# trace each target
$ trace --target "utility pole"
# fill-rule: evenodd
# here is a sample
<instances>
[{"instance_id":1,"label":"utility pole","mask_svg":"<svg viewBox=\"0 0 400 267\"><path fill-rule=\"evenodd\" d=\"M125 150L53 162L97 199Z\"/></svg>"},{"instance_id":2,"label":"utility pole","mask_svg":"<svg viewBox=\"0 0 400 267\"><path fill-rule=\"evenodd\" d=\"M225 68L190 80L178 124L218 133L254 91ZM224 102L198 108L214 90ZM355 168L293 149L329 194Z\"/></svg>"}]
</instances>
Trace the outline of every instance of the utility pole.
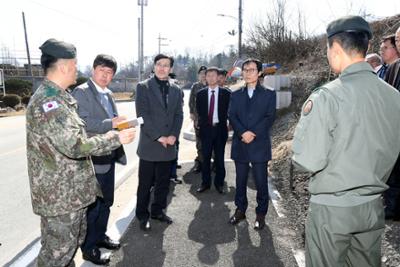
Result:
<instances>
[{"instance_id":1,"label":"utility pole","mask_svg":"<svg viewBox=\"0 0 400 267\"><path fill-rule=\"evenodd\" d=\"M238 58L240 59L242 56L242 22L242 0L239 0L239 17L238 34L239 38L238 43Z\"/></svg>"},{"instance_id":2,"label":"utility pole","mask_svg":"<svg viewBox=\"0 0 400 267\"><path fill-rule=\"evenodd\" d=\"M24 12L22 12L23 25L24 29L25 39L26 47L28 62L28 70L32 80L32 93L34 90L34 81L32 69L30 55L29 47L28 43L28 39L26 25Z\"/></svg>"},{"instance_id":3,"label":"utility pole","mask_svg":"<svg viewBox=\"0 0 400 267\"><path fill-rule=\"evenodd\" d=\"M161 52L161 46L168 46L168 44L164 44L160 43L163 41L161 40L167 40L167 38L165 38L161 37L161 35L159 32L159 37L157 38L158 40L158 54L162 53Z\"/></svg>"},{"instance_id":4,"label":"utility pole","mask_svg":"<svg viewBox=\"0 0 400 267\"><path fill-rule=\"evenodd\" d=\"M143 77L144 68L143 63L144 59L143 61L144 55L143 57L144 37L144 6L147 6L148 2L148 0L138 0L138 4L141 8L140 28L140 45L139 52L140 50L139 65L139 70L140 72L139 77L139 81L141 81Z\"/></svg>"},{"instance_id":5,"label":"utility pole","mask_svg":"<svg viewBox=\"0 0 400 267\"><path fill-rule=\"evenodd\" d=\"M141 71L141 20L139 16L138 21L138 81L139 83L142 79Z\"/></svg>"}]
</instances>

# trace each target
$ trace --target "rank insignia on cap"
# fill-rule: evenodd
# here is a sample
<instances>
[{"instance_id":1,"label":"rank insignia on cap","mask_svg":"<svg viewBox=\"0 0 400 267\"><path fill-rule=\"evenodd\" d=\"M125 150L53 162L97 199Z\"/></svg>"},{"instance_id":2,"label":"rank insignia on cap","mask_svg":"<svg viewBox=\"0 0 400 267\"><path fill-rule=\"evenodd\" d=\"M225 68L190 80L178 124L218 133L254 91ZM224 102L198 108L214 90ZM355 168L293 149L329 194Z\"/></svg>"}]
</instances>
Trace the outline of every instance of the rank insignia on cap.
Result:
<instances>
[{"instance_id":1,"label":"rank insignia on cap","mask_svg":"<svg viewBox=\"0 0 400 267\"><path fill-rule=\"evenodd\" d=\"M304 106L303 109L303 114L304 116L308 115L311 111L313 107L313 103L312 100L308 100Z\"/></svg>"},{"instance_id":2,"label":"rank insignia on cap","mask_svg":"<svg viewBox=\"0 0 400 267\"><path fill-rule=\"evenodd\" d=\"M49 102L48 102L44 104L43 105L43 109L45 113L46 111L46 113L50 111L58 108L59 106L57 102L55 101L51 101Z\"/></svg>"}]
</instances>

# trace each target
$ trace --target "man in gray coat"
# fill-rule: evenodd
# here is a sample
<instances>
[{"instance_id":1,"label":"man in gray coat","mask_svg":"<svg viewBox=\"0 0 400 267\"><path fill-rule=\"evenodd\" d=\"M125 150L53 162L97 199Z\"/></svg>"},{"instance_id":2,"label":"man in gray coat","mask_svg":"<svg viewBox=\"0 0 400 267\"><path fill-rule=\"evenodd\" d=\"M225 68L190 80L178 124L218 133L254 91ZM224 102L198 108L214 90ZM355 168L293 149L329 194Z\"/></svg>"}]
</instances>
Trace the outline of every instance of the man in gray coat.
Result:
<instances>
[{"instance_id":1,"label":"man in gray coat","mask_svg":"<svg viewBox=\"0 0 400 267\"><path fill-rule=\"evenodd\" d=\"M149 220L150 216L149 207L151 188L154 184L154 198L151 208L151 218L171 224L173 220L165 214L164 210L167 205L167 196L169 192L169 176L172 161L176 158L176 142L179 136L183 121L182 96L178 87L173 83L169 82L169 74L173 66L174 61L173 58L159 53L154 60L154 77L146 80L137 85L136 94L136 112L138 117L142 117L145 123L141 125L140 135L137 153L140 159L139 164L139 183L137 193L137 199L136 216L140 223L140 228L145 231L150 229L150 225Z\"/></svg>"},{"instance_id":2,"label":"man in gray coat","mask_svg":"<svg viewBox=\"0 0 400 267\"><path fill-rule=\"evenodd\" d=\"M99 248L103 247L112 250L120 248L119 242L112 240L106 235L107 225L110 213L110 209L113 204L114 198L115 172L115 162L126 165L126 158L122 145L114 150L110 150L108 154L103 156L93 156L92 159L94 166L96 177L102 192L102 197L98 197L95 203L89 206L87 214L87 233L86 238L81 247L83 258L96 264L104 264L110 260L102 257ZM117 109L111 92L108 88L117 69L117 64L114 58L109 55L100 54L95 59L93 65L93 72L90 80L74 89L73 94L78 103L78 114L85 122L87 131L89 136L99 135L116 128L118 123L126 119L124 116L118 116Z\"/></svg>"}]
</instances>

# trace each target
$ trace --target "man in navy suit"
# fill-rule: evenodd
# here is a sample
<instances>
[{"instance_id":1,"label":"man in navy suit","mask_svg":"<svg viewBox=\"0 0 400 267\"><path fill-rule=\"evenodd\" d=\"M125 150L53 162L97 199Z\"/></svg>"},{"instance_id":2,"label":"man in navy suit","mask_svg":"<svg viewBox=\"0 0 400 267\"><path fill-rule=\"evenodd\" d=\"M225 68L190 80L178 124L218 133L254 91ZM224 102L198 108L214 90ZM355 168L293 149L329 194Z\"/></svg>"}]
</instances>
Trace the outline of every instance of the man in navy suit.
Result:
<instances>
[{"instance_id":1,"label":"man in navy suit","mask_svg":"<svg viewBox=\"0 0 400 267\"><path fill-rule=\"evenodd\" d=\"M224 193L223 186L226 173L224 165L224 155L226 142L228 137L227 120L227 116L231 93L228 89L218 87L218 76L219 70L215 67L211 67L206 70L206 79L208 86L200 90L196 96L196 106L198 117L198 124L200 135L203 159L202 172L202 184L197 190L198 193L202 193L211 187L211 173L210 164L213 150L215 155L216 176L215 174L214 184L217 191L222 194Z\"/></svg>"},{"instance_id":2,"label":"man in navy suit","mask_svg":"<svg viewBox=\"0 0 400 267\"><path fill-rule=\"evenodd\" d=\"M229 222L234 225L246 218L245 214L248 204L246 191L248 174L251 163L257 191L257 200L255 229L260 230L265 226L265 216L267 212L269 199L268 193L267 172L267 164L271 157L271 150L270 129L275 118L276 102L276 95L275 91L267 89L259 83L258 78L262 70L262 63L256 59L247 59L242 65L242 75L247 85L232 93L229 112L229 121L233 128L234 132L232 143L231 158L234 160L236 169L236 186L235 205L238 207Z\"/></svg>"}]
</instances>

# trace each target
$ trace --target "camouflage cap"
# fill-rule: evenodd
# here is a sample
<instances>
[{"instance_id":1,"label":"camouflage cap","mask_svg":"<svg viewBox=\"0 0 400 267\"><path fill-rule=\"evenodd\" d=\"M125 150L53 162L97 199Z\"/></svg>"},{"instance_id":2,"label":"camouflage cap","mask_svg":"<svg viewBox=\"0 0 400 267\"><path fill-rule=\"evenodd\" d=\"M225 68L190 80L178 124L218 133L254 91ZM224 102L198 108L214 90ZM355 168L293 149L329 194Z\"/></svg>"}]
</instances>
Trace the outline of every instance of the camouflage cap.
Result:
<instances>
[{"instance_id":1,"label":"camouflage cap","mask_svg":"<svg viewBox=\"0 0 400 267\"><path fill-rule=\"evenodd\" d=\"M44 54L46 54L52 56L56 58L68 59L72 59L76 57L76 48L74 45L61 41L51 38L53 39L49 39L42 44L39 48L42 52Z\"/></svg>"},{"instance_id":2,"label":"camouflage cap","mask_svg":"<svg viewBox=\"0 0 400 267\"><path fill-rule=\"evenodd\" d=\"M328 26L326 32L327 30L327 33L328 39L336 34L344 32L363 32L367 33L369 39L373 38L372 37L372 33L369 25L368 22L361 17L359 16L346 16L331 22Z\"/></svg>"}]
</instances>

